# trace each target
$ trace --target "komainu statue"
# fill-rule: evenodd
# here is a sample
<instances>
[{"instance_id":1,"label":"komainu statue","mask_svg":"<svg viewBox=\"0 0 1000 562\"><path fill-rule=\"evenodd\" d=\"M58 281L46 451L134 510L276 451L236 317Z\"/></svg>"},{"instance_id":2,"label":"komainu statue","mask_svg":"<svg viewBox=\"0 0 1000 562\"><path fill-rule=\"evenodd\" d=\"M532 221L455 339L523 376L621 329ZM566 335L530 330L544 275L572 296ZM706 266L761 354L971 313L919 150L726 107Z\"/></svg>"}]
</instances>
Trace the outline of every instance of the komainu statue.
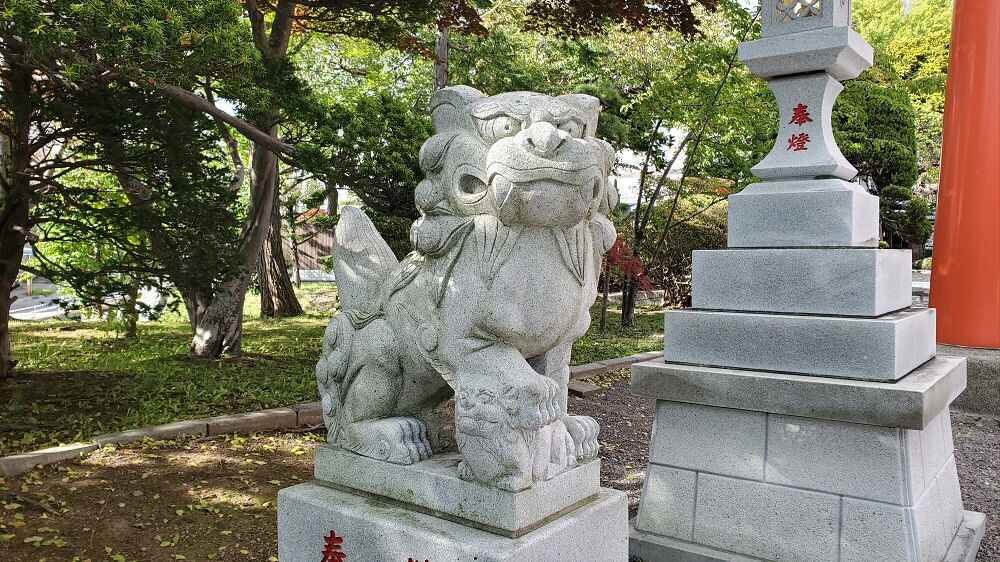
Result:
<instances>
[{"instance_id":1,"label":"komainu statue","mask_svg":"<svg viewBox=\"0 0 1000 562\"><path fill-rule=\"evenodd\" d=\"M462 458L459 476L512 491L523 490L597 456L597 425L592 418L567 414L567 387L571 346L588 328L603 256L617 236L607 216L619 197L607 180L615 155L609 144L594 137L600 110L598 99L585 95L548 96L524 91L487 97L473 88L458 86L437 91L430 100L436 134L423 145L418 159L426 176L416 189L415 200L421 216L411 228L412 252L399 263L363 211L352 207L343 209L336 236L334 269L344 310L327 327L317 373L330 442L361 455L408 465L457 446Z\"/></svg>"}]
</instances>

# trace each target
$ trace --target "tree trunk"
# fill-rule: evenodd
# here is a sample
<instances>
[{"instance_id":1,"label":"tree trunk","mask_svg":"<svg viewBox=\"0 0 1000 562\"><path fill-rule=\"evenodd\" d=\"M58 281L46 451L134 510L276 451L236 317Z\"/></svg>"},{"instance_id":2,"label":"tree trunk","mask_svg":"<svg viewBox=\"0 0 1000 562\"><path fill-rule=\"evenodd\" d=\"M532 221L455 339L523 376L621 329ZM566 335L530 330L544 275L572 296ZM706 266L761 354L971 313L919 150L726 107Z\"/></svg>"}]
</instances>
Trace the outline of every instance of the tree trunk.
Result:
<instances>
[{"instance_id":1,"label":"tree trunk","mask_svg":"<svg viewBox=\"0 0 1000 562\"><path fill-rule=\"evenodd\" d=\"M301 271L300 256L299 245L295 239L292 239L293 277L294 283L296 288L301 289L302 285Z\"/></svg>"},{"instance_id":2,"label":"tree trunk","mask_svg":"<svg viewBox=\"0 0 1000 562\"><path fill-rule=\"evenodd\" d=\"M213 295L184 295L194 336L190 349L191 356L206 358L216 358L226 355L241 356L242 332L244 302L252 271L256 269L270 227L277 183L276 156L263 145L253 145L252 168L254 175L246 221L241 242L241 249L245 260L240 271L235 277L221 285ZM276 135L276 127L272 127L269 134Z\"/></svg>"},{"instance_id":3,"label":"tree trunk","mask_svg":"<svg viewBox=\"0 0 1000 562\"><path fill-rule=\"evenodd\" d=\"M30 71L12 69L8 74L7 93L11 137L0 135L0 379L12 377L17 361L13 357L9 324L10 307L17 297L11 295L20 269L26 237L30 228L29 217L29 202L30 180L28 174L31 159L30 132L35 103L32 97L32 77Z\"/></svg>"},{"instance_id":4,"label":"tree trunk","mask_svg":"<svg viewBox=\"0 0 1000 562\"><path fill-rule=\"evenodd\" d=\"M137 325L139 313L137 303L139 292L139 284L135 279L131 284L128 292L125 296L125 304L123 311L124 337L129 338L135 338L137 335Z\"/></svg>"},{"instance_id":5,"label":"tree trunk","mask_svg":"<svg viewBox=\"0 0 1000 562\"><path fill-rule=\"evenodd\" d=\"M436 58L434 66L435 76L435 90L441 89L448 86L449 76L450 47L449 38L449 28L444 26L440 26L437 33L435 54Z\"/></svg>"},{"instance_id":6,"label":"tree trunk","mask_svg":"<svg viewBox=\"0 0 1000 562\"><path fill-rule=\"evenodd\" d=\"M28 220L28 201L15 189L15 193L7 192L5 202L0 209L0 379L12 377L17 362L13 357L9 324L11 304L18 298L10 293L15 286L23 251ZM12 178L13 185L21 182L18 178Z\"/></svg>"},{"instance_id":7,"label":"tree trunk","mask_svg":"<svg viewBox=\"0 0 1000 562\"><path fill-rule=\"evenodd\" d=\"M674 302L675 298L675 289L677 288L677 284L673 282L673 278L670 274L670 269L668 266L664 271L662 278L663 293L662 294L660 306L662 308L666 308Z\"/></svg>"},{"instance_id":8,"label":"tree trunk","mask_svg":"<svg viewBox=\"0 0 1000 562\"><path fill-rule=\"evenodd\" d=\"M637 285L635 281L627 281L623 283L622 292L622 326L625 328L633 328L636 326L635 315L635 309L637 293Z\"/></svg>"},{"instance_id":9,"label":"tree trunk","mask_svg":"<svg viewBox=\"0 0 1000 562\"><path fill-rule=\"evenodd\" d=\"M209 106L203 110L231 125L253 142L252 151L250 201L240 247L244 260L241 270L230 280L224 283L211 296L187 295L185 300L194 335L190 350L191 356L211 358L227 355L240 356L242 351L242 330L245 298L252 272L258 267L274 218L279 178L276 151L286 154L295 154L294 149L278 139L278 108L272 108L265 117L251 126L245 122L233 122L232 117L201 98L193 100L181 96L177 98L190 103L205 101ZM243 4L251 21L255 45L268 64L276 64L286 56L296 2L288 0L280 0L274 8L274 16L268 24L256 1L248 1ZM280 227L277 234L280 246Z\"/></svg>"},{"instance_id":10,"label":"tree trunk","mask_svg":"<svg viewBox=\"0 0 1000 562\"><path fill-rule=\"evenodd\" d=\"M258 268L258 277L261 295L261 316L275 318L301 316L303 312L288 274L288 267L284 255L281 233L282 223L277 199L273 204L269 232L266 240L261 250L261 255ZM276 186L275 195L276 200L279 191Z\"/></svg>"},{"instance_id":11,"label":"tree trunk","mask_svg":"<svg viewBox=\"0 0 1000 562\"><path fill-rule=\"evenodd\" d=\"M328 215L332 217L338 215L339 209L339 191L335 188L331 188L327 193L327 211Z\"/></svg>"},{"instance_id":12,"label":"tree trunk","mask_svg":"<svg viewBox=\"0 0 1000 562\"><path fill-rule=\"evenodd\" d=\"M185 295L184 299L194 334L190 350L192 356L204 358L219 358L225 356L242 356L242 348L243 305L250 277L249 272L245 272L238 277L227 282L212 296L196 294L192 295Z\"/></svg>"},{"instance_id":13,"label":"tree trunk","mask_svg":"<svg viewBox=\"0 0 1000 562\"><path fill-rule=\"evenodd\" d=\"M284 257L281 238L282 222L279 206L280 192L280 183L277 154L265 149L266 144L254 140L254 159L252 171L252 189L261 193L268 192L272 196L267 214L260 215L268 221L265 240L260 251L258 273L261 292L261 315L268 317L286 317L302 315L302 308L298 302L288 275L287 263ZM295 12L298 4L293 0L282 0L268 5L274 10L269 26L264 12L255 0L246 2L244 6L250 19L256 47L260 52L267 67L277 69L287 60L289 44L292 35ZM276 105L267 109L255 124L261 130L266 130L269 136L268 143L279 141L278 126L280 119L280 108Z\"/></svg>"},{"instance_id":14,"label":"tree trunk","mask_svg":"<svg viewBox=\"0 0 1000 562\"><path fill-rule=\"evenodd\" d=\"M611 274L611 270L607 263L605 263L603 278L603 296L599 320L599 331L602 332L606 331L608 303L609 295L609 287Z\"/></svg>"}]
</instances>

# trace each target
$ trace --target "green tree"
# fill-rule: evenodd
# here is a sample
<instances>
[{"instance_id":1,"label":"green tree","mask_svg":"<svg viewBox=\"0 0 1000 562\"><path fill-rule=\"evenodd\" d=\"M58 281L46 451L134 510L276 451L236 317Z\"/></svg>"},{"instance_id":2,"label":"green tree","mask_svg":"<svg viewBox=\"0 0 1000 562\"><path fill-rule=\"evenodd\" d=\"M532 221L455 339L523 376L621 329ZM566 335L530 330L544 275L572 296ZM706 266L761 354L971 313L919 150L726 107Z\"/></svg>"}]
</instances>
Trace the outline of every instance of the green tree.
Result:
<instances>
[{"instance_id":1,"label":"green tree","mask_svg":"<svg viewBox=\"0 0 1000 562\"><path fill-rule=\"evenodd\" d=\"M431 121L424 108L404 99L398 99L384 91L358 97L348 102L349 111L356 116L343 128L333 152L335 171L331 176L338 185L349 188L372 213L373 220L398 257L410 252L409 226L418 214L413 202L413 192L423 176L418 164L418 153L423 142L433 134Z\"/></svg>"},{"instance_id":2,"label":"green tree","mask_svg":"<svg viewBox=\"0 0 1000 562\"><path fill-rule=\"evenodd\" d=\"M696 41L685 41L682 37L654 34L640 40L619 38L619 44L628 45L618 55L619 67L636 93L630 107L629 116L635 133L630 148L641 150L637 203L629 224L628 241L653 278L670 285L670 276L684 273L663 262L664 249L670 247L673 232L680 226L724 202L727 195L752 180L749 172L765 139L759 129L761 123L773 122L763 101L768 98L760 83L736 59L737 45L760 31L756 13L750 14L737 3L721 2L715 14L703 20L704 37ZM630 327L634 322L635 284L626 283L623 287L623 324ZM696 178L717 175L733 180L718 184ZM703 203L704 207L683 213L694 201ZM706 194L708 198L691 198L700 193Z\"/></svg>"},{"instance_id":3,"label":"green tree","mask_svg":"<svg viewBox=\"0 0 1000 562\"><path fill-rule=\"evenodd\" d=\"M933 232L933 226L928 218L932 210L930 205L926 200L915 196L910 188L896 185L890 185L880 189L880 216L883 230L888 233L883 237L889 242L890 247L894 246L892 238L896 238L915 249L916 258L922 256L922 246L930 237Z\"/></svg>"},{"instance_id":4,"label":"green tree","mask_svg":"<svg viewBox=\"0 0 1000 562\"><path fill-rule=\"evenodd\" d=\"M60 178L57 183L59 193L42 201L33 213L38 223L29 242L32 247L32 259L22 267L68 288L72 298L60 299L59 303L68 310L93 310L98 317L107 318L115 328L127 337L135 337L140 313L154 315L161 311L144 305L138 300L140 290L160 285L152 270L152 264L143 260L148 257L145 235L130 222L115 220L128 205L117 181L112 174L76 169ZM72 214L65 213L69 204L76 208ZM72 191L73 196L64 198L59 195ZM87 213L79 212L81 208L87 208Z\"/></svg>"},{"instance_id":5,"label":"green tree","mask_svg":"<svg viewBox=\"0 0 1000 562\"><path fill-rule=\"evenodd\" d=\"M97 116L126 114L120 93L145 88L155 92L142 95L162 102L164 93L188 106L234 124L248 135L261 137L260 132L242 120L218 109L211 101L191 92L205 84L206 77L224 78L234 75L232 67L219 62L242 60L248 69L254 66L253 52L246 50L245 30L231 1L217 0L192 5L186 2L71 2L59 0L21 0L4 4L0 27L0 78L3 82L0 110L11 117L0 130L15 157L8 172L14 181L5 186L14 220L0 226L0 236L7 239L5 263L18 264L25 235L45 217L33 217L33 210L60 189L56 182L73 168L113 168L125 192L135 191L130 171L134 162L108 160L109 155L120 156L128 152L114 150L84 151L82 146L94 146L87 125L102 122ZM9 303L9 287L17 266L0 271L0 308ZM291 146L275 142L272 148L292 154ZM0 346L9 346L9 333L0 330ZM5 323L8 317L5 307L0 313Z\"/></svg>"},{"instance_id":6,"label":"green tree","mask_svg":"<svg viewBox=\"0 0 1000 562\"><path fill-rule=\"evenodd\" d=\"M854 0L854 20L856 28L878 51L888 57L910 96L916 115L917 159L921 182L933 184L938 181L943 130L944 101L953 5L953 0L914 0L904 4L903 0Z\"/></svg>"},{"instance_id":7,"label":"green tree","mask_svg":"<svg viewBox=\"0 0 1000 562\"><path fill-rule=\"evenodd\" d=\"M876 192L881 186L896 185L912 186L916 182L919 171L916 158L915 116L910 99L901 80L886 56L878 55L872 68L865 71L857 78L847 82L834 108L833 121L836 139L844 155L858 170L859 175L875 186Z\"/></svg>"},{"instance_id":8,"label":"green tree","mask_svg":"<svg viewBox=\"0 0 1000 562\"><path fill-rule=\"evenodd\" d=\"M227 149L228 132L202 113L175 102L166 102L148 91L128 86L83 92L77 96L74 103L91 109L72 122L80 131L75 140L81 156L90 160L88 168L65 176L49 178L47 196L39 200L34 210L39 239L35 247L43 276L71 285L84 304L109 302L125 296L126 316L133 330L137 311L133 296L140 286L176 289L182 297L194 330L200 321L197 311L205 309L238 271L244 257L238 252L241 231L240 192L245 180L239 153ZM81 254L77 245L96 259L70 259ZM130 112L120 112L119 107L130 107Z\"/></svg>"},{"instance_id":9,"label":"green tree","mask_svg":"<svg viewBox=\"0 0 1000 562\"><path fill-rule=\"evenodd\" d=\"M139 85L231 126L255 145L250 164L253 179L237 247L244 260L231 279L212 294L212 301L189 312L197 319L192 354L209 357L240 352L243 298L275 215L276 156L311 170L329 169L320 152L306 141L295 147L277 136L276 120L310 119L321 124L328 115L317 108L286 58L292 28L322 27L323 32L404 42L413 36L410 27L433 20L438 4L432 1L388 5L359 2L280 2L263 10L252 0L239 5L228 0L212 0L195 4L178 0L125 2L50 0L21 0L4 4L0 28L0 50L4 88L3 110L12 116L3 132L11 157L2 177L9 178L9 223L0 226L0 238L7 236L7 242L0 245L6 269L0 272L0 312L4 317L26 232L30 231L29 209L43 178L32 176L28 169L41 160L40 150L59 154L58 147L71 145L74 131L57 125L61 118L39 101L59 105L71 91ZM212 92L216 91L237 105L239 115L230 114L215 105ZM128 162L118 162L126 186L135 179L128 177ZM8 340L6 329L0 330L0 349ZM42 164L43 171L53 170L53 164ZM42 130L45 139L31 137ZM67 108L84 112L88 107L73 107Z\"/></svg>"},{"instance_id":10,"label":"green tree","mask_svg":"<svg viewBox=\"0 0 1000 562\"><path fill-rule=\"evenodd\" d=\"M848 82L835 107L833 115L835 135L845 157L855 166L868 189L881 197L880 217L883 230L883 238L889 241L896 239L919 248L927 239L932 228L928 218L930 211L929 203L914 195L912 188L917 181L920 171L917 155L916 113L902 80L886 55L877 54L874 66L856 79Z\"/></svg>"}]
</instances>

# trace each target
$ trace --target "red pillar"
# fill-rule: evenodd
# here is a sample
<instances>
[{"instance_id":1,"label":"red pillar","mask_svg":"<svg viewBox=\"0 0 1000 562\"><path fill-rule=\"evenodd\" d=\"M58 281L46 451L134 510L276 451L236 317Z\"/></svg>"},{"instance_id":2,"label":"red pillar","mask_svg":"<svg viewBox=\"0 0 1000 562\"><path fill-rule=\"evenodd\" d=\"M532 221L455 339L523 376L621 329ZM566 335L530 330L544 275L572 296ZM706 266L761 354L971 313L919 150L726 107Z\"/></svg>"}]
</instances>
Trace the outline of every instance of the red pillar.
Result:
<instances>
[{"instance_id":1,"label":"red pillar","mask_svg":"<svg viewBox=\"0 0 1000 562\"><path fill-rule=\"evenodd\" d=\"M1000 348L1000 0L955 0L953 25L947 85L941 177L934 242L930 306L937 308L937 336L940 343L975 347Z\"/></svg>"}]
</instances>

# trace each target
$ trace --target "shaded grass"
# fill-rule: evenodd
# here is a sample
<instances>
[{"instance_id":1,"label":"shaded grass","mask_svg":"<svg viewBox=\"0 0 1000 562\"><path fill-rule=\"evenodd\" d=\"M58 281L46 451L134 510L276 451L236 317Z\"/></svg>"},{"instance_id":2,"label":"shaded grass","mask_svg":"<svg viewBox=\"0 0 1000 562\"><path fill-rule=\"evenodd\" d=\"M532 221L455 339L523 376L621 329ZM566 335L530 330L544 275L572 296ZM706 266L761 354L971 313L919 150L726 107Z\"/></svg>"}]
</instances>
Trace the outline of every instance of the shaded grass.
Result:
<instances>
[{"instance_id":1,"label":"shaded grass","mask_svg":"<svg viewBox=\"0 0 1000 562\"><path fill-rule=\"evenodd\" d=\"M98 434L175 421L269 408L319 400L313 369L320 354L322 334L337 305L336 290L333 284L314 283L305 285L299 296L307 315L288 319L259 318L259 297L247 295L242 359L203 360L187 356L191 336L186 316L170 314L159 321L140 324L138 338L127 339L117 336L106 322L59 320L35 322L12 321L14 355L20 359L18 377L8 381L0 394L0 456L91 438ZM662 312L638 311L636 330L621 330L619 311L609 311L608 332L600 333L596 327L598 309L594 309L595 325L574 347L573 364L578 364L662 348Z\"/></svg>"},{"instance_id":2,"label":"shaded grass","mask_svg":"<svg viewBox=\"0 0 1000 562\"><path fill-rule=\"evenodd\" d=\"M591 311L593 320L587 333L574 344L571 364L577 365L644 352L663 350L663 311L649 308L636 308L636 328L621 328L621 310L608 307L607 330L602 333L598 328L600 305L596 304Z\"/></svg>"}]
</instances>

